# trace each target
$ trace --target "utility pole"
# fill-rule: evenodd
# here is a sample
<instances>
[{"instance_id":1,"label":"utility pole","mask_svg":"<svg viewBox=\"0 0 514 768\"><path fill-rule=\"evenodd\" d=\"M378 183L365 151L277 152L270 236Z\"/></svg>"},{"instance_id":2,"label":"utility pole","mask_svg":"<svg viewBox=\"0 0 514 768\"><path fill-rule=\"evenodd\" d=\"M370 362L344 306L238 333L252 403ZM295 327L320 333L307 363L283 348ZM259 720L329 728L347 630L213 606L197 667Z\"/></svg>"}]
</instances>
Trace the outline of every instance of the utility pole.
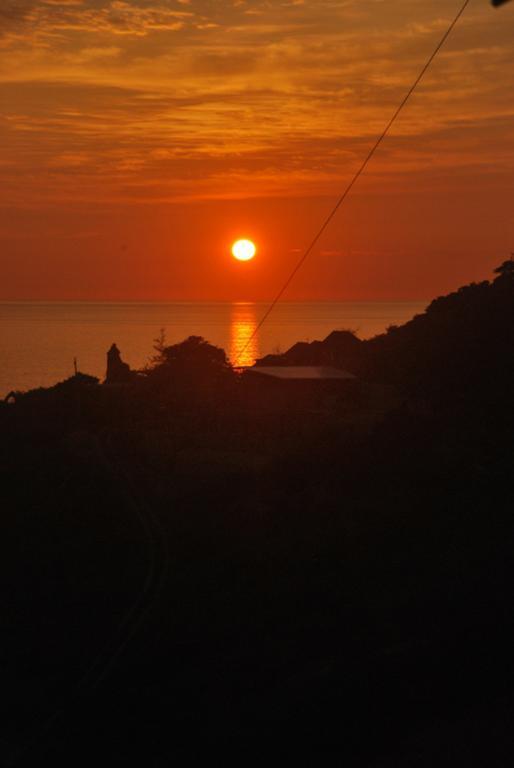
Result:
<instances>
[{"instance_id":1,"label":"utility pole","mask_svg":"<svg viewBox=\"0 0 514 768\"><path fill-rule=\"evenodd\" d=\"M75 357L73 358L74 372L75 376L77 376L78 371L77 362L77 358Z\"/></svg>"}]
</instances>

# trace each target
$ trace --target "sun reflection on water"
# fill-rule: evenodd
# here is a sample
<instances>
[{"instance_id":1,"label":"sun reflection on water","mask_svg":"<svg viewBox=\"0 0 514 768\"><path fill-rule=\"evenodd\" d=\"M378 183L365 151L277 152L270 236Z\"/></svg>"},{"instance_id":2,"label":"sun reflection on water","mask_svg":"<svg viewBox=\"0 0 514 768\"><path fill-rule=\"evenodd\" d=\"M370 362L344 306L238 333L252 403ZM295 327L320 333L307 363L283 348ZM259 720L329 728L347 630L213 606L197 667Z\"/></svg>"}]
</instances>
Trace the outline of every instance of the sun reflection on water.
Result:
<instances>
[{"instance_id":1,"label":"sun reflection on water","mask_svg":"<svg viewBox=\"0 0 514 768\"><path fill-rule=\"evenodd\" d=\"M256 309L254 304L250 303L238 303L232 305L231 324L231 334L230 357L232 363L236 366L251 366L260 355L259 351L258 336L252 337L257 325Z\"/></svg>"}]
</instances>

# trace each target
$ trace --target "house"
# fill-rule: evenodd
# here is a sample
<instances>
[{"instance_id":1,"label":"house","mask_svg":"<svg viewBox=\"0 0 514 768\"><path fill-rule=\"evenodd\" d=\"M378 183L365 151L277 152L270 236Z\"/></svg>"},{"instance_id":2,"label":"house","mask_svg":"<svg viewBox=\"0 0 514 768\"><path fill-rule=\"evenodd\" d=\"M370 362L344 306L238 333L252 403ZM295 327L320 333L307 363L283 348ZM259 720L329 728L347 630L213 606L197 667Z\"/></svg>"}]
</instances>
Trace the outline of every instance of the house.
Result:
<instances>
[{"instance_id":1,"label":"house","mask_svg":"<svg viewBox=\"0 0 514 768\"><path fill-rule=\"evenodd\" d=\"M350 372L327 366L273 366L257 365L243 370L244 382L253 401L259 406L267 410L282 410L286 409L301 410L315 410L334 406L338 402L352 400L359 391L359 383L357 377Z\"/></svg>"}]
</instances>

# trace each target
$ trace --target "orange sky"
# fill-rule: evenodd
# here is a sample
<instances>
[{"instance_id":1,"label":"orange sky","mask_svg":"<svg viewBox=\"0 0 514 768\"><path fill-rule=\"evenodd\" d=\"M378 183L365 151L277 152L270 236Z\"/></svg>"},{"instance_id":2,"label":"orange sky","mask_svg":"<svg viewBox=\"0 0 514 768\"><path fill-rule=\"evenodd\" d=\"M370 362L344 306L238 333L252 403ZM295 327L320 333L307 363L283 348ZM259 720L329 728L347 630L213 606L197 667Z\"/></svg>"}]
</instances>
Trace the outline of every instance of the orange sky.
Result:
<instances>
[{"instance_id":1,"label":"orange sky","mask_svg":"<svg viewBox=\"0 0 514 768\"><path fill-rule=\"evenodd\" d=\"M460 4L458 0L0 0L0 299L265 299L274 294L397 105ZM446 47L316 250L287 293L287 298L395 299L428 298L474 279L489 277L491 268L514 251L514 2L494 11L486 0L474 0ZM230 259L230 243L239 236L251 236L260 246L258 258L244 265Z\"/></svg>"}]
</instances>

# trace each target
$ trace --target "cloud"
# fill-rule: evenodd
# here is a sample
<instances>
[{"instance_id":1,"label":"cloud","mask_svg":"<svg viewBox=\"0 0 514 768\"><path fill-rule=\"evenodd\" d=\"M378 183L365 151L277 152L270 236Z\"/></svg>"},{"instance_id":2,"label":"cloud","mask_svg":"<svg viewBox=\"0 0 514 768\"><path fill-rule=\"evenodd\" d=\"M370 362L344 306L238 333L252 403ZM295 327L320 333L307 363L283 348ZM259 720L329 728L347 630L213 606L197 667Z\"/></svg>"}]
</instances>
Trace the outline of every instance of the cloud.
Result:
<instances>
[{"instance_id":1,"label":"cloud","mask_svg":"<svg viewBox=\"0 0 514 768\"><path fill-rule=\"evenodd\" d=\"M49 37L56 34L77 33L110 34L115 35L144 36L154 31L174 31L182 28L184 19L190 16L183 3L170 4L165 1L157 5L125 0L113 0L108 1L95 0L22 0L21 4L9 0L5 10L0 11L0 18L4 17L12 23L23 23L31 28L36 36Z\"/></svg>"},{"instance_id":2,"label":"cloud","mask_svg":"<svg viewBox=\"0 0 514 768\"><path fill-rule=\"evenodd\" d=\"M339 189L386 123L447 24L447 6L427 0L363 4L354 0L296 0L273 3L255 0L214 3L207 0L4 0L0 8L0 84L3 117L0 121L0 139L10 159L3 195L17 200L54 198L165 200L179 198L262 195L332 194ZM363 186L389 177L391 190L414 176L445 179L452 170L499 168L505 173L513 166L511 134L513 117L512 26L485 6L465 16L370 168Z\"/></svg>"}]
</instances>

